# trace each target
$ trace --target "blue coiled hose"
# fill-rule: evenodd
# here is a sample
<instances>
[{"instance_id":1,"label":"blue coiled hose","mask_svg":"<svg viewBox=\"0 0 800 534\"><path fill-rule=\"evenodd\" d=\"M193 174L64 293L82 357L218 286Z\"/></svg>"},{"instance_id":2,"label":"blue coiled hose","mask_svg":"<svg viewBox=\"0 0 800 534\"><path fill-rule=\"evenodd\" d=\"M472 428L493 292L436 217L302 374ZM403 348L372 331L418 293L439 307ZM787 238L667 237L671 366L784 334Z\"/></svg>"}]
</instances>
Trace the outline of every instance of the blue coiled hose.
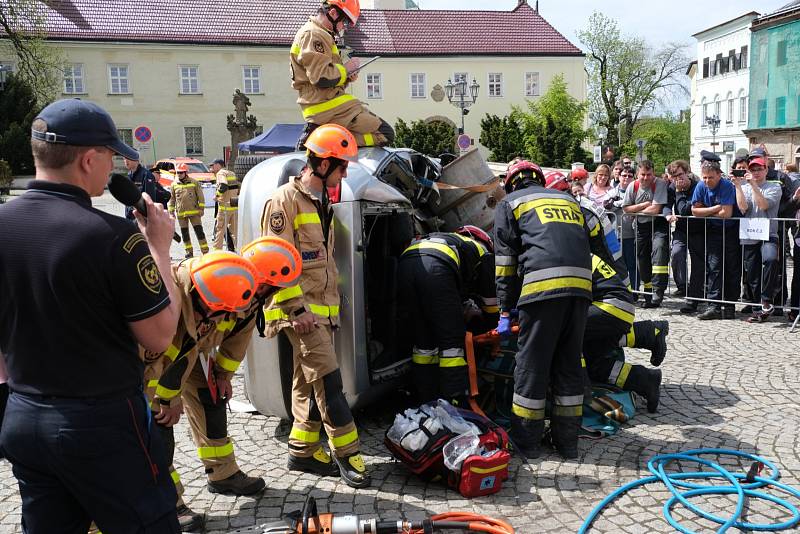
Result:
<instances>
[{"instance_id":1,"label":"blue coiled hose","mask_svg":"<svg viewBox=\"0 0 800 534\"><path fill-rule=\"evenodd\" d=\"M778 468L771 462L759 456L734 450L720 449L696 449L679 453L654 456L647 464L652 475L626 484L609 495L594 508L580 529L579 534L588 532L593 522L606 506L623 494L634 488L659 481L665 484L673 496L663 505L663 512L666 519L673 528L685 534L696 534L677 523L672 514L672 508L679 502L699 516L721 525L717 532L722 534L732 527L744 530L767 531L776 531L793 528L800 523L800 510L788 501L757 490L769 486L780 489L800 499L800 491L777 480L780 476ZM781 523L767 524L744 523L739 521L744 508L746 498L763 499L774 503L788 510L793 515L790 519ZM738 494L735 512L728 518L720 517L710 513L689 502L690 497L715 494ZM701 455L734 456L751 460L769 468L770 473L769 477L763 477L752 474L732 473L716 463L699 457ZM668 463L679 460L695 462L714 470L686 473L667 473L664 468ZM730 486L711 486L685 481L689 479L709 479L711 478L724 478L730 482ZM678 488L689 489L684 494Z\"/></svg>"}]
</instances>

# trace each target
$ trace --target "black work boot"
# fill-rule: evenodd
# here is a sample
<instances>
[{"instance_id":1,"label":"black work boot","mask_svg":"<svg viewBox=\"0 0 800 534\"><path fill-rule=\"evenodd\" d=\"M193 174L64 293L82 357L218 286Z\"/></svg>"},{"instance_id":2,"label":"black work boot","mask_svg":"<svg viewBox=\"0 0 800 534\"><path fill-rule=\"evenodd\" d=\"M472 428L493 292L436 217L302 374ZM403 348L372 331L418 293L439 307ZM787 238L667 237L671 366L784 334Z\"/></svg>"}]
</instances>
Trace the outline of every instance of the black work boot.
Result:
<instances>
[{"instance_id":1,"label":"black work boot","mask_svg":"<svg viewBox=\"0 0 800 534\"><path fill-rule=\"evenodd\" d=\"M290 471L299 471L317 474L323 476L339 476L339 467L322 447L319 447L312 456L306 457L301 457L290 454L288 455L287 466Z\"/></svg>"},{"instance_id":2,"label":"black work boot","mask_svg":"<svg viewBox=\"0 0 800 534\"><path fill-rule=\"evenodd\" d=\"M246 475L240 470L225 479L217 481L213 481L209 480L207 487L210 493L216 493L240 496L245 495L251 495L262 491L266 485L264 479L257 477L251 477Z\"/></svg>"},{"instance_id":3,"label":"black work boot","mask_svg":"<svg viewBox=\"0 0 800 534\"><path fill-rule=\"evenodd\" d=\"M634 338L635 338L633 347L646 349L651 351L651 356L650 360L652 365L659 366L663 361L667 351L666 338L669 332L669 323L666 321L647 321L638 321L633 324Z\"/></svg>"},{"instance_id":4,"label":"black work boot","mask_svg":"<svg viewBox=\"0 0 800 534\"><path fill-rule=\"evenodd\" d=\"M714 305L709 305L704 312L698 315L698 320L717 320L723 318L721 308Z\"/></svg>"},{"instance_id":5,"label":"black work boot","mask_svg":"<svg viewBox=\"0 0 800 534\"><path fill-rule=\"evenodd\" d=\"M648 369L639 365L633 365L622 389L632 391L644 397L647 402L647 411L650 413L656 413L659 404L660 394L660 386L662 378L662 374L661 370L655 369Z\"/></svg>"},{"instance_id":6,"label":"black work boot","mask_svg":"<svg viewBox=\"0 0 800 534\"><path fill-rule=\"evenodd\" d=\"M348 456L340 458L334 455L335 461L338 465L341 478L348 486L355 488L363 488L368 487L371 483L371 478L367 472L363 459L360 453L355 453Z\"/></svg>"},{"instance_id":7,"label":"black work boot","mask_svg":"<svg viewBox=\"0 0 800 534\"><path fill-rule=\"evenodd\" d=\"M182 532L199 532L205 526L205 518L204 514L195 512L189 508L180 498L176 509L180 527Z\"/></svg>"},{"instance_id":8,"label":"black work boot","mask_svg":"<svg viewBox=\"0 0 800 534\"><path fill-rule=\"evenodd\" d=\"M644 308L659 308L663 302L664 294L664 290L655 290L652 297L649 302L646 302Z\"/></svg>"},{"instance_id":9,"label":"black work boot","mask_svg":"<svg viewBox=\"0 0 800 534\"><path fill-rule=\"evenodd\" d=\"M511 423L510 438L516 450L522 454L526 459L537 459L541 454L541 444L544 432L544 420L529 420L513 415Z\"/></svg>"},{"instance_id":10,"label":"black work boot","mask_svg":"<svg viewBox=\"0 0 800 534\"><path fill-rule=\"evenodd\" d=\"M551 418L551 436L554 448L565 459L573 459L578 458L578 435L581 424L581 417L565 417L555 416Z\"/></svg>"}]
</instances>

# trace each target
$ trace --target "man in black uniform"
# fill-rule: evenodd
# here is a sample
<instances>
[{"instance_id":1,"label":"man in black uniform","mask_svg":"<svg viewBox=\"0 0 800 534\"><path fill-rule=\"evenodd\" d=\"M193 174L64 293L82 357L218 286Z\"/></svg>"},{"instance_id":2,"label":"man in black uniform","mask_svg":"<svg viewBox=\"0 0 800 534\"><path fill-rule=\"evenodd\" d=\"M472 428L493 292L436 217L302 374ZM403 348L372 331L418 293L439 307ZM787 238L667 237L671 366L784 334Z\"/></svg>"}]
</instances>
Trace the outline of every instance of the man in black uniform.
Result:
<instances>
[{"instance_id":1,"label":"man in black uniform","mask_svg":"<svg viewBox=\"0 0 800 534\"><path fill-rule=\"evenodd\" d=\"M178 323L180 299L170 276L162 277L161 272L169 272L169 249L174 223L164 209L145 196L148 220L136 213L140 232L129 221L92 208L90 197L102 195L113 165L113 153L137 160L137 153L119 140L112 118L94 103L74 99L58 101L46 107L33 122L31 142L37 175L21 198L0 207L0 340L0 351L5 355L11 391L0 441L5 456L11 461L22 499L22 522L27 533L87 532L92 518L105 533L180 532L175 509L176 496L158 433L154 431L142 391L143 363L138 354L137 343L156 353L166 349Z\"/></svg>"},{"instance_id":2,"label":"man in black uniform","mask_svg":"<svg viewBox=\"0 0 800 534\"><path fill-rule=\"evenodd\" d=\"M124 158L125 165L129 172L128 177L138 188L143 193L147 193L154 202L161 203L166 207L169 196L168 192L159 185L155 177L151 171L143 166L139 160L133 160ZM126 218L134 220L133 207L126 206L125 213Z\"/></svg>"},{"instance_id":3,"label":"man in black uniform","mask_svg":"<svg viewBox=\"0 0 800 534\"><path fill-rule=\"evenodd\" d=\"M565 458L576 458L578 433L582 415L584 373L581 366L581 353L588 306L591 300L592 283L589 232L579 205L568 193L544 189L544 175L537 165L524 160L512 164L506 173L506 189L511 193L497 204L495 220L496 288L501 315L497 331L503 335L509 332L511 310L518 307L520 327L514 379L515 383L512 407L512 433L516 444L527 458L538 458L544 429L545 407L548 387L552 388L554 399L551 421L551 434L557 450Z\"/></svg>"},{"instance_id":4,"label":"man in black uniform","mask_svg":"<svg viewBox=\"0 0 800 534\"><path fill-rule=\"evenodd\" d=\"M432 233L412 243L402 254L398 266L398 297L403 317L410 322L412 330L412 370L419 401L426 402L440 397L463 405L469 393L468 370L465 358L465 333L464 302L471 297L477 299L484 314L497 314L497 302L495 294L493 245L488 234L473 226L461 228L457 233Z\"/></svg>"},{"instance_id":5,"label":"man in black uniform","mask_svg":"<svg viewBox=\"0 0 800 534\"><path fill-rule=\"evenodd\" d=\"M640 394L647 400L648 411L652 413L656 411L659 402L661 371L648 369L640 365L633 365L617 360L614 356L615 349L622 346L635 346L652 350L651 363L659 367L666 354L665 338L668 333L668 323L664 321L644 321L634 322L635 314L633 293L612 266L593 254L592 259L592 305L589 306L583 343L583 353L586 360L588 375L593 382L606 383ZM636 338L636 344L628 345L631 337Z\"/></svg>"}]
</instances>

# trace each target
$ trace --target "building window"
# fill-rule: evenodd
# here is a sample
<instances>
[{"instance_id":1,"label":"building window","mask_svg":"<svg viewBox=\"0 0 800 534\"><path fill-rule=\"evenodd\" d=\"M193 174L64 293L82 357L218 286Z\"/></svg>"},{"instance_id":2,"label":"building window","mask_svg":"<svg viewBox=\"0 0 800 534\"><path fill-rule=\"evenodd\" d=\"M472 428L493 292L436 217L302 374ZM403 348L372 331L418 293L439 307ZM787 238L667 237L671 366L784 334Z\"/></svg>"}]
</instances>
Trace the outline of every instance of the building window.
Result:
<instances>
[{"instance_id":1,"label":"building window","mask_svg":"<svg viewBox=\"0 0 800 534\"><path fill-rule=\"evenodd\" d=\"M714 105L714 116L718 118L718 119L721 118L721 103L719 100L715 100Z\"/></svg>"},{"instance_id":2,"label":"building window","mask_svg":"<svg viewBox=\"0 0 800 534\"><path fill-rule=\"evenodd\" d=\"M119 137L123 142L129 146L133 146L133 129L129 128L118 128L117 130Z\"/></svg>"},{"instance_id":3,"label":"building window","mask_svg":"<svg viewBox=\"0 0 800 534\"><path fill-rule=\"evenodd\" d=\"M704 58L703 61L703 78L708 78L710 75L710 62L709 58Z\"/></svg>"},{"instance_id":4,"label":"building window","mask_svg":"<svg viewBox=\"0 0 800 534\"><path fill-rule=\"evenodd\" d=\"M730 96L727 102L727 106L726 123L733 123L734 119L734 100L732 96Z\"/></svg>"},{"instance_id":5,"label":"building window","mask_svg":"<svg viewBox=\"0 0 800 534\"><path fill-rule=\"evenodd\" d=\"M261 67L257 66L243 66L243 85L245 94L262 94L260 75L261 77Z\"/></svg>"},{"instance_id":6,"label":"building window","mask_svg":"<svg viewBox=\"0 0 800 534\"><path fill-rule=\"evenodd\" d=\"M502 77L502 73L488 73L488 97L503 97Z\"/></svg>"},{"instance_id":7,"label":"building window","mask_svg":"<svg viewBox=\"0 0 800 534\"><path fill-rule=\"evenodd\" d=\"M706 128L707 126L708 110L708 105L709 104L706 103L702 104L701 128Z\"/></svg>"},{"instance_id":8,"label":"building window","mask_svg":"<svg viewBox=\"0 0 800 534\"><path fill-rule=\"evenodd\" d=\"M748 46L743 46L741 47L740 68L742 69L747 68L748 64Z\"/></svg>"},{"instance_id":9,"label":"building window","mask_svg":"<svg viewBox=\"0 0 800 534\"><path fill-rule=\"evenodd\" d=\"M180 89L180 94L200 94L198 71L199 73L199 66L188 66L184 65L179 67Z\"/></svg>"},{"instance_id":10,"label":"building window","mask_svg":"<svg viewBox=\"0 0 800 534\"><path fill-rule=\"evenodd\" d=\"M184 127L186 155L199 155L203 154L203 150L202 127Z\"/></svg>"},{"instance_id":11,"label":"building window","mask_svg":"<svg viewBox=\"0 0 800 534\"><path fill-rule=\"evenodd\" d=\"M739 122L744 124L747 120L747 97L742 95L739 99Z\"/></svg>"},{"instance_id":12,"label":"building window","mask_svg":"<svg viewBox=\"0 0 800 534\"><path fill-rule=\"evenodd\" d=\"M468 73L464 72L459 72L455 73L454 72L453 81L455 85L454 92L454 97L460 98L462 96L462 92L466 97L468 90ZM464 85L459 84L463 81Z\"/></svg>"},{"instance_id":13,"label":"building window","mask_svg":"<svg viewBox=\"0 0 800 534\"><path fill-rule=\"evenodd\" d=\"M131 90L129 78L129 69L128 65L112 65L114 64L108 66L109 78L109 90L110 94L131 94Z\"/></svg>"},{"instance_id":14,"label":"building window","mask_svg":"<svg viewBox=\"0 0 800 534\"><path fill-rule=\"evenodd\" d=\"M382 99L382 77L380 73L371 73L367 75L366 81L367 91L367 99Z\"/></svg>"},{"instance_id":15,"label":"building window","mask_svg":"<svg viewBox=\"0 0 800 534\"><path fill-rule=\"evenodd\" d=\"M426 77L425 73L410 73L410 92L411 98L426 98Z\"/></svg>"},{"instance_id":16,"label":"building window","mask_svg":"<svg viewBox=\"0 0 800 534\"><path fill-rule=\"evenodd\" d=\"M735 50L730 50L729 53L727 60L728 64L728 72L739 70L736 61L736 54Z\"/></svg>"},{"instance_id":17,"label":"building window","mask_svg":"<svg viewBox=\"0 0 800 534\"><path fill-rule=\"evenodd\" d=\"M767 117L767 99L762 99L757 101L757 123L758 127L763 127L766 125Z\"/></svg>"},{"instance_id":18,"label":"building window","mask_svg":"<svg viewBox=\"0 0 800 534\"><path fill-rule=\"evenodd\" d=\"M776 102L775 121L777 126L781 126L785 125L786 121L786 97L777 97Z\"/></svg>"},{"instance_id":19,"label":"building window","mask_svg":"<svg viewBox=\"0 0 800 534\"><path fill-rule=\"evenodd\" d=\"M787 44L786 40L782 40L777 43L777 66L783 66L787 64Z\"/></svg>"},{"instance_id":20,"label":"building window","mask_svg":"<svg viewBox=\"0 0 800 534\"><path fill-rule=\"evenodd\" d=\"M539 88L539 72L525 72L525 96L539 96L540 93Z\"/></svg>"},{"instance_id":21,"label":"building window","mask_svg":"<svg viewBox=\"0 0 800 534\"><path fill-rule=\"evenodd\" d=\"M81 64L66 64L63 73L64 87L63 92L66 94L85 94L84 84L83 65Z\"/></svg>"}]
</instances>

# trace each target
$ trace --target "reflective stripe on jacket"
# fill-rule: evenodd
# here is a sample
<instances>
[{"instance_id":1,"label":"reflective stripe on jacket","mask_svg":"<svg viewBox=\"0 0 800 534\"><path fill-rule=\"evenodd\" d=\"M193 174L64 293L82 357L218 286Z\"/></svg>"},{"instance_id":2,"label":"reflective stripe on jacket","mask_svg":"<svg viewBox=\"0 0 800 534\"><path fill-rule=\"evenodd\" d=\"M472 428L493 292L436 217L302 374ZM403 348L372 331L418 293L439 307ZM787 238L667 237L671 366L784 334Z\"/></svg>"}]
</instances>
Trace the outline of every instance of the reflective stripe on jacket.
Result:
<instances>
[{"instance_id":1,"label":"reflective stripe on jacket","mask_svg":"<svg viewBox=\"0 0 800 534\"><path fill-rule=\"evenodd\" d=\"M509 311L519 305L560 297L582 297L591 300L591 264L588 229L579 204L568 194L533 185L512 193L498 203L495 215L495 250L497 295L501 311Z\"/></svg>"},{"instance_id":2,"label":"reflective stripe on jacket","mask_svg":"<svg viewBox=\"0 0 800 534\"><path fill-rule=\"evenodd\" d=\"M494 255L481 243L473 238L455 233L436 232L412 242L401 255L401 259L415 255L424 255L436 257L452 267L458 278L459 287L463 298L475 297L483 310L488 313L497 313L497 304L494 280Z\"/></svg>"},{"instance_id":3,"label":"reflective stripe on jacket","mask_svg":"<svg viewBox=\"0 0 800 534\"><path fill-rule=\"evenodd\" d=\"M226 169L221 169L216 175L216 185L217 183L216 200L220 210L225 211L237 210L236 201L232 207L232 200L237 200L239 195L240 187L240 183L236 175L232 172Z\"/></svg>"},{"instance_id":4,"label":"reflective stripe on jacket","mask_svg":"<svg viewBox=\"0 0 800 534\"><path fill-rule=\"evenodd\" d=\"M292 86L298 93L297 103L301 106L305 120L316 114L325 112L355 99L352 95L346 94L344 89L347 85L347 73L338 49L331 33L311 18L300 29L295 36L290 52L290 65L292 80Z\"/></svg>"},{"instance_id":5,"label":"reflective stripe on jacket","mask_svg":"<svg viewBox=\"0 0 800 534\"><path fill-rule=\"evenodd\" d=\"M187 217L195 215L202 215L205 206L202 188L199 182L191 177L187 177L186 181L182 181L176 176L172 185L172 192L168 207L170 213L174 212L177 217Z\"/></svg>"},{"instance_id":6,"label":"reflective stripe on jacket","mask_svg":"<svg viewBox=\"0 0 800 534\"><path fill-rule=\"evenodd\" d=\"M207 323L197 323L192 293L193 286L190 275L190 263L199 259L184 261L173 267L173 276L181 296L181 315L176 332L169 347L158 356L146 351L140 347L140 355L144 358L145 364L144 379L152 409L158 411L158 403L171 404L179 402L180 395L192 370L198 363L198 356L201 351L207 354L215 353L215 377L229 379L238 368L245 356L248 343L256 324L255 318L258 310L253 306L248 311L240 313L223 313L212 315Z\"/></svg>"},{"instance_id":7,"label":"reflective stripe on jacket","mask_svg":"<svg viewBox=\"0 0 800 534\"><path fill-rule=\"evenodd\" d=\"M265 313L267 336L274 336L283 328L291 325L291 319L305 311L313 312L319 322L326 321L332 326L339 326L340 298L337 282L338 274L334 258L334 234L333 211L329 205L325 214L320 200L302 184L300 177L293 177L288 183L280 187L265 204L261 222L262 235L280 237L295 245L302 257L302 273L297 284L277 291L267 302Z\"/></svg>"},{"instance_id":8,"label":"reflective stripe on jacket","mask_svg":"<svg viewBox=\"0 0 800 534\"><path fill-rule=\"evenodd\" d=\"M613 267L596 255L592 255L592 305L626 323L633 324L635 317L635 311L633 294L630 289Z\"/></svg>"}]
</instances>

